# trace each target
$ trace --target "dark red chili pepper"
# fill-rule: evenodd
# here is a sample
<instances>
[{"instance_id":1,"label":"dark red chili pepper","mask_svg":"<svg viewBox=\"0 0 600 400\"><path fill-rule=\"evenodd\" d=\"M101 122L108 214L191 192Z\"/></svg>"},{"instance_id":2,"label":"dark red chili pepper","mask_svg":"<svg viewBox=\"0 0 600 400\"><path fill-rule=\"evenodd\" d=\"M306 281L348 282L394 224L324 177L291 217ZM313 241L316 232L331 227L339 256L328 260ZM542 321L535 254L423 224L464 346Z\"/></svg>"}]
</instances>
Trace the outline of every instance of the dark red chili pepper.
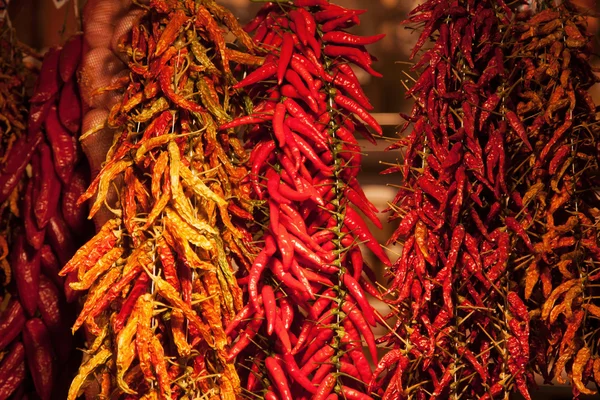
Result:
<instances>
[{"instance_id":1,"label":"dark red chili pepper","mask_svg":"<svg viewBox=\"0 0 600 400\"><path fill-rule=\"evenodd\" d=\"M41 103L50 100L52 96L59 92L59 75L58 71L60 51L55 48L50 48L44 57L39 78L35 88L34 93L30 100L33 103Z\"/></svg>"},{"instance_id":2,"label":"dark red chili pepper","mask_svg":"<svg viewBox=\"0 0 600 400\"><path fill-rule=\"evenodd\" d=\"M65 44L60 52L59 61L59 72L62 79L65 83L69 82L73 76L79 65L81 58L83 43L83 34L78 34L72 36Z\"/></svg>"},{"instance_id":3,"label":"dark red chili pepper","mask_svg":"<svg viewBox=\"0 0 600 400\"><path fill-rule=\"evenodd\" d=\"M23 173L33 154L43 137L41 132L37 131L29 140L27 136L21 136L12 147L7 157L7 162L0 172L0 204L6 201L21 179Z\"/></svg>"},{"instance_id":4,"label":"dark red chili pepper","mask_svg":"<svg viewBox=\"0 0 600 400\"><path fill-rule=\"evenodd\" d=\"M529 141L527 132L520 119L515 112L511 111L507 111L505 114L508 121L510 125L529 150L530 151L534 151Z\"/></svg>"},{"instance_id":5,"label":"dark red chili pepper","mask_svg":"<svg viewBox=\"0 0 600 400\"><path fill-rule=\"evenodd\" d=\"M26 321L26 316L20 302L16 299L11 299L6 307L0 315L0 351L5 349L4 348L9 344L20 334Z\"/></svg>"},{"instance_id":6,"label":"dark red chili pepper","mask_svg":"<svg viewBox=\"0 0 600 400\"><path fill-rule=\"evenodd\" d=\"M65 328L65 322L63 318L64 306L61 301L61 295L58 288L48 278L41 274L39 281L39 292L38 307L42 319L47 328L52 332L57 333Z\"/></svg>"},{"instance_id":7,"label":"dark red chili pepper","mask_svg":"<svg viewBox=\"0 0 600 400\"><path fill-rule=\"evenodd\" d=\"M46 135L51 147L54 161L54 166L56 173L63 183L69 184L74 168L78 161L77 145L76 140L63 126L59 120L56 107L52 107L49 112L45 122ZM42 154L42 168L45 168L44 163L44 145L42 145L40 151Z\"/></svg>"},{"instance_id":8,"label":"dark red chili pepper","mask_svg":"<svg viewBox=\"0 0 600 400\"><path fill-rule=\"evenodd\" d=\"M44 228L52 217L56 214L60 195L61 186L55 171L50 148L43 142L39 148L41 163L41 171L40 187L34 207L34 214L39 228Z\"/></svg>"},{"instance_id":9,"label":"dark red chili pepper","mask_svg":"<svg viewBox=\"0 0 600 400\"><path fill-rule=\"evenodd\" d=\"M75 253L75 242L68 227L59 212L55 214L49 221L47 229L47 234L48 242L57 256L61 264L64 265L68 262Z\"/></svg>"},{"instance_id":10,"label":"dark red chili pepper","mask_svg":"<svg viewBox=\"0 0 600 400\"><path fill-rule=\"evenodd\" d=\"M77 235L81 235L85 233L87 224L87 207L79 205L77 205L77 201L86 190L88 182L88 170L79 165L75 170L68 185L63 188L61 206L63 218L71 230Z\"/></svg>"},{"instance_id":11,"label":"dark red chili pepper","mask_svg":"<svg viewBox=\"0 0 600 400\"><path fill-rule=\"evenodd\" d=\"M42 320L37 318L33 318L26 323L23 332L23 339L29 370L32 376L36 391L42 400L49 400L52 395L52 389L54 385L56 371L55 370L54 357L50 335Z\"/></svg>"},{"instance_id":12,"label":"dark red chili pepper","mask_svg":"<svg viewBox=\"0 0 600 400\"><path fill-rule=\"evenodd\" d=\"M40 256L38 251L32 255L28 249L23 235L18 235L15 240L12 251L13 260L11 264L17 287L19 294L20 301L27 313L32 316L36 313L39 296Z\"/></svg>"},{"instance_id":13,"label":"dark red chili pepper","mask_svg":"<svg viewBox=\"0 0 600 400\"><path fill-rule=\"evenodd\" d=\"M60 120L65 128L67 128L72 134L76 134L80 130L82 117L81 110L81 104L75 81L70 81L65 84L61 90L59 98L58 113Z\"/></svg>"},{"instance_id":14,"label":"dark red chili pepper","mask_svg":"<svg viewBox=\"0 0 600 400\"><path fill-rule=\"evenodd\" d=\"M25 365L25 353L23 345L21 342L15 342L4 356L0 365L0 399L6 400L15 392L26 376Z\"/></svg>"},{"instance_id":15,"label":"dark red chili pepper","mask_svg":"<svg viewBox=\"0 0 600 400\"><path fill-rule=\"evenodd\" d=\"M38 250L42 247L44 240L46 229L38 229L33 212L33 188L34 184L32 179L27 184L23 201L22 218L26 237L28 242L34 249Z\"/></svg>"},{"instance_id":16,"label":"dark red chili pepper","mask_svg":"<svg viewBox=\"0 0 600 400\"><path fill-rule=\"evenodd\" d=\"M531 240L529 236L521 224L513 217L506 217L505 222L507 227L518 235L525 243L528 248L533 252L533 246Z\"/></svg>"}]
</instances>

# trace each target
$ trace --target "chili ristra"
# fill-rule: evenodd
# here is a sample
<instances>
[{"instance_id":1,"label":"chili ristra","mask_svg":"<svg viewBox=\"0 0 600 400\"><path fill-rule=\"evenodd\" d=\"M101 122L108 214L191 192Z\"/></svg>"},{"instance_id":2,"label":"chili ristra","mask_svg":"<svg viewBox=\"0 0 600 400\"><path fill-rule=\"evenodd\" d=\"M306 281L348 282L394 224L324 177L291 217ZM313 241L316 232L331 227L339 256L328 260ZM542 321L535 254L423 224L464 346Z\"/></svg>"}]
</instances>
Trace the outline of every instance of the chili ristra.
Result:
<instances>
[{"instance_id":1,"label":"chili ristra","mask_svg":"<svg viewBox=\"0 0 600 400\"><path fill-rule=\"evenodd\" d=\"M383 35L364 38L348 34L343 30L358 23L358 16L362 11L348 9L321 1L288 1L264 6L246 28L265 57L265 65L246 70L246 77L234 87L248 90L254 110L272 113L272 118L256 119L253 127L239 125L248 147L252 149L249 162L252 182L252 197L265 203L254 210L254 223L249 225L263 248L249 268L238 271L238 283L246 290L253 309L266 315L264 321L251 320L246 309L236 316L232 336L234 353L241 370L253 371L242 375L242 385L248 392L261 393L266 397L301 398L314 395L320 398L339 397L366 398L371 369L360 344L363 340L368 344L370 356L376 362L377 356L372 327L378 323L377 315L366 296L367 292L375 293L370 267L364 263L358 244L363 243L386 265L392 264L354 206L380 227L377 210L368 200L356 181L360 166L360 150L355 135L359 132L371 137L371 130L381 135L382 129L368 111L372 108L349 64L354 64L377 76L372 68L373 59L362 45L377 42ZM247 332L256 326L261 328L249 343ZM220 129L228 129L233 125L225 123Z\"/></svg>"}]
</instances>

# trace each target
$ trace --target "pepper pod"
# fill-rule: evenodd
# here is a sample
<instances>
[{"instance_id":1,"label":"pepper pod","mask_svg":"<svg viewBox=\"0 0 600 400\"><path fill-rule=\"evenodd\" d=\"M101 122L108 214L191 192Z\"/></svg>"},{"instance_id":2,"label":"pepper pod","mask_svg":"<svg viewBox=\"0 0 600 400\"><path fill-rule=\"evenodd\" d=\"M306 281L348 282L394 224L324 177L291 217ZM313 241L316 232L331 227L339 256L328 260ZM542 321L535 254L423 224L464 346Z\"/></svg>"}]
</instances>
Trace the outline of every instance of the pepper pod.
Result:
<instances>
[{"instance_id":1,"label":"pepper pod","mask_svg":"<svg viewBox=\"0 0 600 400\"><path fill-rule=\"evenodd\" d=\"M512 247L512 267L519 271L520 294L526 301L526 309L531 320L530 339L533 369L548 382L566 383L566 375L573 389L573 396L597 394L589 386L590 382L600 383L600 355L597 350L598 308L596 282L599 277L597 270L600 254L598 245L599 221L597 188L599 181L599 134L597 108L588 91L598 80L590 64L592 48L585 17L568 1L558 6L553 2L540 2L538 13L523 12L517 15L511 33L515 38L510 59L512 68L519 71L512 78L514 88L506 102L509 137L506 147L511 160L507 171L507 185L511 192L504 211L507 228L518 238Z\"/></svg>"},{"instance_id":2,"label":"pepper pod","mask_svg":"<svg viewBox=\"0 0 600 400\"><path fill-rule=\"evenodd\" d=\"M227 339L223 327L243 308L241 291L233 275L238 266L250 265L252 237L245 229L246 218L251 218L254 204L250 199L250 182L246 168L247 153L236 136L216 129L228 122L237 98L231 88L236 82L230 69L243 64L261 65L263 58L252 55L254 44L229 11L212 1L197 2L177 1L168 3L151 1L137 24L117 42L120 55L127 64L126 73L105 87L96 88L93 94L111 96L115 101L105 119L93 126L107 126L115 132L113 143L100 171L77 203L90 200L90 219L103 209L112 215L61 270L61 275L75 274L70 287L82 294L81 311L72 328L74 332L82 328L86 335L86 357L73 381L67 399L76 399L81 393L114 398L203 398L236 399L240 394L239 379L233 363L227 356ZM237 38L236 44L225 42L225 30Z\"/></svg>"},{"instance_id":3,"label":"pepper pod","mask_svg":"<svg viewBox=\"0 0 600 400\"><path fill-rule=\"evenodd\" d=\"M402 244L402 254L389 271L389 282L385 295L395 311L389 315L396 319L394 328L380 340L387 343L389 350L377 367L370 387L384 398L450 398L461 396L484 399L508 396L511 391L518 391L526 398L530 398L529 387L534 384L530 355L530 317L523 300L518 260L512 252L520 239L504 209L513 188L509 185L510 168L515 164L508 144L525 134L512 128L509 99L518 83L508 65L513 45L511 35L513 12L503 1L427 1L411 11L405 23L422 25L419 38L411 56L415 57L430 38L433 46L423 53L411 69L420 74L406 94L416 101L403 129L412 127L411 132L389 148L404 148L403 161L383 173L402 172L402 186L391 205L392 219L400 219L400 224L388 242Z\"/></svg>"},{"instance_id":4,"label":"pepper pod","mask_svg":"<svg viewBox=\"0 0 600 400\"><path fill-rule=\"evenodd\" d=\"M70 226L65 220L75 221L74 215L82 215L82 208L66 201L74 173L86 181L85 164L78 161L79 150L76 139L80 129L79 100L74 73L78 66L79 58L61 67L59 62L62 52L59 48L50 49L43 58L38 80L23 62L25 54L16 43L7 40L16 36L2 21L1 57L5 64L1 86L2 104L7 107L2 113L7 129L3 129L1 143L2 160L0 177L2 212L2 240L5 251L2 257L3 283L3 306L0 311L0 351L8 351L0 366L0 398L31 396L42 399L66 397L66 389L74 372L72 366L80 357L74 350L76 341L67 333L74 318L73 309L67 303L63 288L63 280L58 275L59 268L73 255L78 241L73 239L75 231L82 239L88 232L83 218L79 227ZM73 71L66 81L60 80L59 73L67 66ZM65 104L69 109L66 119ZM31 97L24 94L33 92Z\"/></svg>"},{"instance_id":5,"label":"pepper pod","mask_svg":"<svg viewBox=\"0 0 600 400\"><path fill-rule=\"evenodd\" d=\"M365 217L380 227L377 210L368 200L357 181L361 158L356 132L374 141L371 131L381 135L381 128L369 112L372 108L350 65L361 68L375 76L380 75L372 69L373 59L364 46L379 40L382 36L358 37L344 31L358 23L363 10L351 10L320 0L297 0L288 2L266 3L246 28L265 57L264 65L244 71L246 75L234 88L246 91L253 108L252 114L240 117L220 127L221 132L239 128L251 153L248 163L252 185L252 197L259 205L254 214L253 233L261 249L251 266L238 271L238 281L248 297L248 303L226 328L233 342L228 357L236 360L246 395L285 399L370 398L367 385L372 375L370 362L377 363L377 351L372 327L376 326L379 316L367 300L367 292L379 297L373 272L364 261L359 244L363 244L388 266L389 259L368 228Z\"/></svg>"}]
</instances>

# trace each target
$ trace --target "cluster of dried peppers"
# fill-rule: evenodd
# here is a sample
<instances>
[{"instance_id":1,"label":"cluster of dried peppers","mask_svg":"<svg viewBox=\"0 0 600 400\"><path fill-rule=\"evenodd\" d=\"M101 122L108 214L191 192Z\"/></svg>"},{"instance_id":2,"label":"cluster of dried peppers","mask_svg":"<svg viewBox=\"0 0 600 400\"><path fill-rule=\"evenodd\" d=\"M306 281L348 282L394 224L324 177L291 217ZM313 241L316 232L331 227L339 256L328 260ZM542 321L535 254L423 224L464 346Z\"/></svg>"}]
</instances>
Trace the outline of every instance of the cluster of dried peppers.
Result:
<instances>
[{"instance_id":1,"label":"cluster of dried peppers","mask_svg":"<svg viewBox=\"0 0 600 400\"><path fill-rule=\"evenodd\" d=\"M3 108L2 121L6 123L2 130L2 170L0 176L2 215L2 260L5 289L0 314L0 349L3 355L0 365L0 399L21 398L28 395L43 399L64 397L74 370L67 366L77 359L69 329L73 319L72 308L66 303L74 300L73 292L58 274L59 269L74 255L77 237L84 237L89 228L83 208L76 204L77 198L85 191L87 180L85 163L80 161L77 137L80 130L81 110L75 74L81 56L81 37L74 37L61 49L53 48L45 55L34 93L30 99L26 98L28 72L22 62L24 54L12 35L13 31L3 26L1 47L3 67L1 88ZM26 119L29 100L31 104L28 123Z\"/></svg>"},{"instance_id":2,"label":"cluster of dried peppers","mask_svg":"<svg viewBox=\"0 0 600 400\"><path fill-rule=\"evenodd\" d=\"M598 199L593 189L598 183L596 107L586 90L596 81L589 65L590 46L583 17L575 14L571 5L543 4L551 8L533 16L529 11L516 14L501 1L427 1L410 13L407 23L425 23L413 53L414 57L431 36L434 44L412 68L421 74L407 94L416 100L412 115L404 117L414 126L412 132L392 147L405 147L404 163L385 172L402 171L404 182L391 207L400 224L390 241L403 244L402 255L390 270L389 301L396 309L397 324L385 338L392 347L377 367L371 389L385 388L383 398L493 398L517 389L526 399L534 384L533 372L559 379L566 368L574 384L574 394L593 393L584 384L592 379L595 365L593 283L598 257Z\"/></svg>"},{"instance_id":3,"label":"cluster of dried peppers","mask_svg":"<svg viewBox=\"0 0 600 400\"><path fill-rule=\"evenodd\" d=\"M526 140L518 138L506 144L511 158L507 171L507 184L511 191L511 199L505 212L517 222L517 233L521 240L513 247L511 267L518 271L517 280L523 282L520 293L526 302L530 317L531 364L534 371L540 373L546 382L554 380L565 384L565 373L571 382L574 396L597 393L586 387L590 381L600 385L600 352L597 345L600 310L597 297L598 266L600 262L600 202L597 191L599 184L600 129L596 114L597 108L587 90L598 81L590 65L592 46L585 18L568 1L558 7L552 2L541 2L541 12L534 15L518 13L511 33L515 41L510 56L513 66L519 68L512 80L517 83L507 102L524 129Z\"/></svg>"},{"instance_id":4,"label":"cluster of dried peppers","mask_svg":"<svg viewBox=\"0 0 600 400\"><path fill-rule=\"evenodd\" d=\"M367 384L373 374L362 346L366 343L372 362L377 363L377 350L372 328L378 322L377 313L367 300L366 293L379 294L373 285L374 275L364 262L359 244L363 243L385 264L390 264L388 258L369 230L358 209L381 228L376 209L367 199L357 181L361 158L356 131L373 141L369 128L381 135L382 129L368 111L372 109L351 67L351 63L376 76L381 76L371 68L373 59L364 46L375 42L383 36L358 37L344 30L360 23L358 17L365 10L350 10L322 0L296 0L287 2L266 3L246 28L265 55L265 64L252 70L235 88L245 88L254 106L251 115L243 116L221 126L221 131L247 125L243 133L247 146L252 149L249 166L253 197L260 204L254 216L255 237L262 249L251 266L240 270L238 281L248 296L248 303L226 328L233 342L228 358L237 358L246 398L263 397L267 399L368 399Z\"/></svg>"},{"instance_id":5,"label":"cluster of dried peppers","mask_svg":"<svg viewBox=\"0 0 600 400\"><path fill-rule=\"evenodd\" d=\"M96 92L118 91L123 97L110 109L107 124L116 130L114 141L101 171L81 198L80 203L95 196L90 212L90 219L105 205L114 215L62 270L61 275L75 273L77 279L72 287L85 293L82 309L73 327L73 332L84 326L88 338L86 355L67 398L74 399L85 389L87 395L123 398L187 398L236 399L240 394L240 381L226 348L228 344L224 326L243 308L241 291L234 276L237 265L248 265L253 254L249 251L252 238L244 226L253 213L250 182L246 168L247 153L237 137L218 130L219 126L229 121L234 99L232 86L236 83L230 65L260 65L264 59L251 54L255 44L229 11L212 1L156 1L143 8L144 17L119 41L119 50L127 61L128 73ZM225 41L225 28L237 38L236 45ZM114 204L108 196L111 187L119 188Z\"/></svg>"}]
</instances>

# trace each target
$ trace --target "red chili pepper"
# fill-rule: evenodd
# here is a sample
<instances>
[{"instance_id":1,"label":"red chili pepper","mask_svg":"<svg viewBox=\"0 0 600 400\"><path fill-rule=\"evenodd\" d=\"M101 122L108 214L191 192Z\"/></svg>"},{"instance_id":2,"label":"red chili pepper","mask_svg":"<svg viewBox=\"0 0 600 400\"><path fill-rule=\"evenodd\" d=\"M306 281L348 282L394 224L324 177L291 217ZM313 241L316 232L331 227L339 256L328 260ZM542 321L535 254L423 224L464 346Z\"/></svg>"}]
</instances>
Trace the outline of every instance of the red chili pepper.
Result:
<instances>
[{"instance_id":1,"label":"red chili pepper","mask_svg":"<svg viewBox=\"0 0 600 400\"><path fill-rule=\"evenodd\" d=\"M371 326L376 326L377 324L374 312L372 307L369 303L364 293L362 288L358 282L348 273L344 273L342 276L342 280L344 284L348 289L353 298L355 299L363 313L365 318Z\"/></svg>"},{"instance_id":2,"label":"red chili pepper","mask_svg":"<svg viewBox=\"0 0 600 400\"><path fill-rule=\"evenodd\" d=\"M336 377L332 374L328 374L323 380L319 386L312 400L325 400L329 395L335 386L337 381Z\"/></svg>"},{"instance_id":3,"label":"red chili pepper","mask_svg":"<svg viewBox=\"0 0 600 400\"><path fill-rule=\"evenodd\" d=\"M271 198L281 204L291 204L289 197L285 193L281 193L281 187L282 183L280 181L280 177L275 170L269 169L266 174L267 180L267 187L269 195Z\"/></svg>"},{"instance_id":4,"label":"red chili pepper","mask_svg":"<svg viewBox=\"0 0 600 400\"><path fill-rule=\"evenodd\" d=\"M270 336L272 334L274 329L275 319L277 315L277 309L276 305L274 292L272 287L268 285L264 285L261 292L267 323L267 332Z\"/></svg>"},{"instance_id":5,"label":"red chili pepper","mask_svg":"<svg viewBox=\"0 0 600 400\"><path fill-rule=\"evenodd\" d=\"M377 365L377 350L375 341L373 333L369 327L367 322L361 314L356 306L352 303L351 299L347 298L342 305L342 309L348 316L356 328L361 334L364 338L366 342L370 352L373 362Z\"/></svg>"},{"instance_id":6,"label":"red chili pepper","mask_svg":"<svg viewBox=\"0 0 600 400\"><path fill-rule=\"evenodd\" d=\"M384 134L381 127L372 115L370 115L367 111L354 101L347 97L342 95L338 92L334 97L335 103L339 105L343 108L355 114L359 117L371 127L377 133L380 135Z\"/></svg>"},{"instance_id":7,"label":"red chili pepper","mask_svg":"<svg viewBox=\"0 0 600 400\"><path fill-rule=\"evenodd\" d=\"M266 63L262 66L246 76L243 80L233 86L234 89L238 89L266 80L270 78L277 73L277 63L273 62L268 62L270 63Z\"/></svg>"},{"instance_id":8,"label":"red chili pepper","mask_svg":"<svg viewBox=\"0 0 600 400\"><path fill-rule=\"evenodd\" d=\"M87 227L87 207L77 205L77 201L85 191L88 183L87 170L81 167L77 167L71 178L69 184L63 188L61 206L63 218L69 227L75 234L80 235L85 234Z\"/></svg>"},{"instance_id":9,"label":"red chili pepper","mask_svg":"<svg viewBox=\"0 0 600 400\"><path fill-rule=\"evenodd\" d=\"M283 355L283 364L292 379L303 388L307 391L312 394L316 393L317 388L300 369L296 361L291 353L288 352Z\"/></svg>"},{"instance_id":10,"label":"red chili pepper","mask_svg":"<svg viewBox=\"0 0 600 400\"><path fill-rule=\"evenodd\" d=\"M31 179L27 184L23 201L22 218L26 237L28 242L34 249L38 250L42 247L44 240L46 229L38 229L33 212L33 187L34 183Z\"/></svg>"},{"instance_id":11,"label":"red chili pepper","mask_svg":"<svg viewBox=\"0 0 600 400\"><path fill-rule=\"evenodd\" d=\"M521 139L525 145L529 150L529 151L533 151L533 148L530 143L527 136L527 132L521 121L514 111L507 111L505 114L508 121L510 125L517 134Z\"/></svg>"},{"instance_id":12,"label":"red chili pepper","mask_svg":"<svg viewBox=\"0 0 600 400\"><path fill-rule=\"evenodd\" d=\"M125 325L134 308L136 301L148 290L150 283L150 276L142 273L133 286L121 308L116 316L112 321L112 325L114 332L118 333Z\"/></svg>"},{"instance_id":13,"label":"red chili pepper","mask_svg":"<svg viewBox=\"0 0 600 400\"><path fill-rule=\"evenodd\" d=\"M251 179L253 184L253 188L259 199L263 199L263 193L261 188L258 182L258 178L260 174L260 171L265 164L266 160L272 155L276 147L276 143L271 140L266 142L261 142L253 151L251 155L251 161L252 165L251 170Z\"/></svg>"},{"instance_id":14,"label":"red chili pepper","mask_svg":"<svg viewBox=\"0 0 600 400\"><path fill-rule=\"evenodd\" d=\"M68 83L72 78L79 65L81 58L83 43L83 34L78 34L70 37L70 38L65 44L60 52L58 69L63 82Z\"/></svg>"},{"instance_id":15,"label":"red chili pepper","mask_svg":"<svg viewBox=\"0 0 600 400\"><path fill-rule=\"evenodd\" d=\"M233 128L240 126L247 125L261 124L262 123L273 119L273 114L267 113L260 113L256 113L251 115L240 117L233 120L220 126L218 130L225 130Z\"/></svg>"},{"instance_id":16,"label":"red chili pepper","mask_svg":"<svg viewBox=\"0 0 600 400\"><path fill-rule=\"evenodd\" d=\"M23 339L29 370L33 379L36 391L42 400L48 400L51 398L56 374L54 359L50 335L43 322L37 318L33 318L26 323L23 332Z\"/></svg>"},{"instance_id":17,"label":"red chili pepper","mask_svg":"<svg viewBox=\"0 0 600 400\"><path fill-rule=\"evenodd\" d=\"M75 253L75 242L70 232L68 227L60 215L60 213L58 213L51 218L50 219L47 229L47 236L48 242L62 265L65 265Z\"/></svg>"},{"instance_id":18,"label":"red chili pepper","mask_svg":"<svg viewBox=\"0 0 600 400\"><path fill-rule=\"evenodd\" d=\"M294 308L292 304L287 297L282 296L284 295L279 295L278 298L281 314L281 319L283 323L283 327L285 330L289 330L294 319ZM278 292L278 294L280 293L282 292Z\"/></svg>"},{"instance_id":19,"label":"red chili pepper","mask_svg":"<svg viewBox=\"0 0 600 400\"><path fill-rule=\"evenodd\" d=\"M297 7L310 7L323 6L327 6L329 3L325 0L294 0L294 5Z\"/></svg>"},{"instance_id":20,"label":"red chili pepper","mask_svg":"<svg viewBox=\"0 0 600 400\"><path fill-rule=\"evenodd\" d=\"M265 361L265 365L273 383L277 386L278 392L280 393L282 400L293 400L288 381L279 362L273 357L267 357Z\"/></svg>"},{"instance_id":21,"label":"red chili pepper","mask_svg":"<svg viewBox=\"0 0 600 400\"><path fill-rule=\"evenodd\" d=\"M40 146L41 170L41 179L39 193L36 198L36 202L34 206L34 214L39 228L43 228L47 225L50 218L56 214L60 195L61 186L56 174L51 154L50 148L44 143Z\"/></svg>"},{"instance_id":22,"label":"red chili pepper","mask_svg":"<svg viewBox=\"0 0 600 400\"><path fill-rule=\"evenodd\" d=\"M335 354L335 350L330 346L326 345L319 350L314 354L306 361L301 369L301 372L306 375L308 375L322 364L331 359L331 357Z\"/></svg>"},{"instance_id":23,"label":"red chili pepper","mask_svg":"<svg viewBox=\"0 0 600 400\"><path fill-rule=\"evenodd\" d=\"M277 76L278 84L281 85L285 74L291 59L294 49L294 40L291 34L287 33L283 33L283 40L280 52L280 55L277 67Z\"/></svg>"},{"instance_id":24,"label":"red chili pepper","mask_svg":"<svg viewBox=\"0 0 600 400\"><path fill-rule=\"evenodd\" d=\"M11 265L17 286L20 301L27 313L32 316L36 313L39 295L40 259L40 253L36 252L32 256L28 250L23 235L18 235L15 240L12 250L12 255L13 259Z\"/></svg>"},{"instance_id":25,"label":"red chili pepper","mask_svg":"<svg viewBox=\"0 0 600 400\"><path fill-rule=\"evenodd\" d=\"M358 46L372 44L384 38L387 34L380 34L372 36L363 37L340 31L336 31L332 32L328 32L323 35L322 40L326 42L341 44Z\"/></svg>"},{"instance_id":26,"label":"red chili pepper","mask_svg":"<svg viewBox=\"0 0 600 400\"><path fill-rule=\"evenodd\" d=\"M229 350L227 357L227 361L229 362L235 359L236 356L250 344L252 339L256 336L263 322L264 312L261 310L256 313L254 318L249 325L240 335L238 340Z\"/></svg>"},{"instance_id":27,"label":"red chili pepper","mask_svg":"<svg viewBox=\"0 0 600 400\"><path fill-rule=\"evenodd\" d=\"M24 348L21 342L15 342L11 347L7 354L5 354L0 365L0 399L7 399L11 397L26 378L25 363L25 355ZM15 398L19 398L17 392Z\"/></svg>"},{"instance_id":28,"label":"red chili pepper","mask_svg":"<svg viewBox=\"0 0 600 400\"><path fill-rule=\"evenodd\" d=\"M80 100L75 81L68 81L63 87L60 92L58 108L58 114L61 122L65 128L69 130L73 134L77 134L81 127L82 118L81 105L81 100Z\"/></svg>"},{"instance_id":29,"label":"red chili pepper","mask_svg":"<svg viewBox=\"0 0 600 400\"><path fill-rule=\"evenodd\" d=\"M330 20L324 23L321 27L321 32L325 33L342 29L346 29L359 24L361 22L357 16L356 12L352 13L343 14L335 19Z\"/></svg>"},{"instance_id":30,"label":"red chili pepper","mask_svg":"<svg viewBox=\"0 0 600 400\"><path fill-rule=\"evenodd\" d=\"M533 245L529 236L521 224L513 217L506 217L505 222L508 228L514 232L523 240L530 251L534 251Z\"/></svg>"},{"instance_id":31,"label":"red chili pepper","mask_svg":"<svg viewBox=\"0 0 600 400\"><path fill-rule=\"evenodd\" d=\"M45 122L47 138L50 144L52 151L56 173L63 183L68 184L74 171L74 167L77 163L79 158L77 151L78 150L76 140L63 126L59 120L56 108L52 107L49 112ZM45 145L43 143L40 150L42 157L42 163L44 163L44 149ZM42 168L47 167L43 164Z\"/></svg>"},{"instance_id":32,"label":"red chili pepper","mask_svg":"<svg viewBox=\"0 0 600 400\"><path fill-rule=\"evenodd\" d=\"M248 285L248 289L251 303L256 311L257 313L262 309L261 304L259 300L258 293L258 283L263 272L267 264L269 257L267 254L266 250L262 250L259 254L255 259L251 270L250 271L250 277Z\"/></svg>"},{"instance_id":33,"label":"red chili pepper","mask_svg":"<svg viewBox=\"0 0 600 400\"><path fill-rule=\"evenodd\" d=\"M279 147L283 148L286 143L286 137L284 129L284 123L286 107L283 103L278 103L275 110L272 123L273 125L273 132L279 144Z\"/></svg>"},{"instance_id":34,"label":"red chili pepper","mask_svg":"<svg viewBox=\"0 0 600 400\"><path fill-rule=\"evenodd\" d=\"M343 73L336 73L334 77L333 83L340 89L342 89L357 102L363 107L367 110L372 110L373 108L368 99L364 93L360 83L350 78ZM338 68L342 65L348 65L346 64L340 64Z\"/></svg>"},{"instance_id":35,"label":"red chili pepper","mask_svg":"<svg viewBox=\"0 0 600 400\"><path fill-rule=\"evenodd\" d=\"M60 50L51 47L45 55L40 71L40 75L35 87L34 94L30 100L33 103L42 103L50 100L52 96L58 93L60 83L58 71L59 63Z\"/></svg>"},{"instance_id":36,"label":"red chili pepper","mask_svg":"<svg viewBox=\"0 0 600 400\"><path fill-rule=\"evenodd\" d=\"M41 274L39 281L39 290L38 307L42 319L47 328L52 332L55 333L61 332L65 327L65 322L63 318L64 308L61 299L61 295L57 287L48 278Z\"/></svg>"},{"instance_id":37,"label":"red chili pepper","mask_svg":"<svg viewBox=\"0 0 600 400\"><path fill-rule=\"evenodd\" d=\"M386 266L391 266L391 262L368 228L358 213L350 207L346 207L346 214L344 219L344 223L350 231L354 233Z\"/></svg>"},{"instance_id":38,"label":"red chili pepper","mask_svg":"<svg viewBox=\"0 0 600 400\"><path fill-rule=\"evenodd\" d=\"M0 350L2 350L16 338L21 332L26 321L26 316L20 302L13 298L8 303L5 309L0 314Z\"/></svg>"},{"instance_id":39,"label":"red chili pepper","mask_svg":"<svg viewBox=\"0 0 600 400\"><path fill-rule=\"evenodd\" d=\"M13 145L6 158L8 160L0 172L0 203L4 203L13 191L22 177L22 175L34 152L41 141L43 136L40 132L36 132L33 137L21 136Z\"/></svg>"},{"instance_id":40,"label":"red chili pepper","mask_svg":"<svg viewBox=\"0 0 600 400\"><path fill-rule=\"evenodd\" d=\"M296 132L313 141L315 144L324 149L328 148L327 142L327 138L314 126L310 119L287 118L285 121L288 127L295 132Z\"/></svg>"},{"instance_id":41,"label":"red chili pepper","mask_svg":"<svg viewBox=\"0 0 600 400\"><path fill-rule=\"evenodd\" d=\"M357 390L347 386L342 385L341 390L342 395L345 396L346 399L351 400L372 400L372 397Z\"/></svg>"}]
</instances>

